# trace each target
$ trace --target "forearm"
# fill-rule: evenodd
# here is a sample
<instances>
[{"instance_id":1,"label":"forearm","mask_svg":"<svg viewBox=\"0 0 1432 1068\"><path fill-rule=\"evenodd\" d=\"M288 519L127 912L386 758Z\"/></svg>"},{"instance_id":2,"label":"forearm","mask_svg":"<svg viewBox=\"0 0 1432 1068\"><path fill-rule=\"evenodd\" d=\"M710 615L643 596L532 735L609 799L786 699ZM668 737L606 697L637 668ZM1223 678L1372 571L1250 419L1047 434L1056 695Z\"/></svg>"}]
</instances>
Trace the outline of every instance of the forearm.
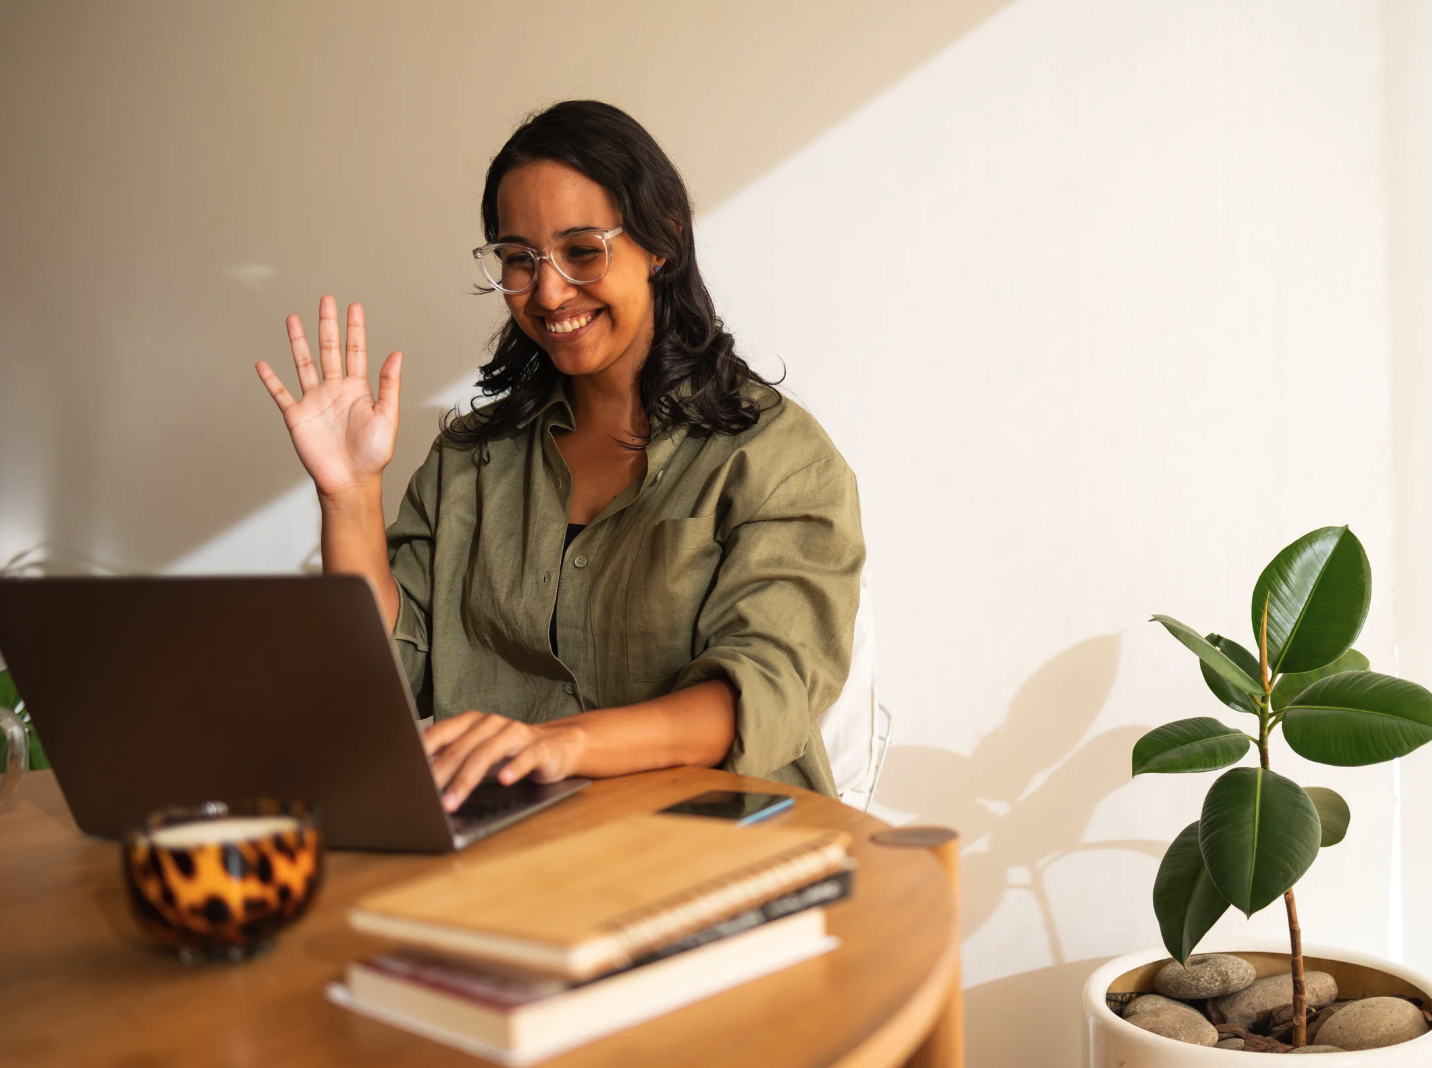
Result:
<instances>
[{"instance_id":1,"label":"forearm","mask_svg":"<svg viewBox=\"0 0 1432 1068\"><path fill-rule=\"evenodd\" d=\"M570 774L594 777L605 777L682 765L715 766L724 760L735 738L736 697L733 688L724 680L711 680L647 702L581 713L543 726L567 735L575 744L576 758Z\"/></svg>"},{"instance_id":2,"label":"forearm","mask_svg":"<svg viewBox=\"0 0 1432 1068\"><path fill-rule=\"evenodd\" d=\"M340 494L329 495L319 494L322 518L321 549L324 573L329 574L355 574L367 578L373 588L387 628L390 634L396 623L399 606L399 593L389 565L382 504L381 480L375 478L372 483L346 489Z\"/></svg>"}]
</instances>

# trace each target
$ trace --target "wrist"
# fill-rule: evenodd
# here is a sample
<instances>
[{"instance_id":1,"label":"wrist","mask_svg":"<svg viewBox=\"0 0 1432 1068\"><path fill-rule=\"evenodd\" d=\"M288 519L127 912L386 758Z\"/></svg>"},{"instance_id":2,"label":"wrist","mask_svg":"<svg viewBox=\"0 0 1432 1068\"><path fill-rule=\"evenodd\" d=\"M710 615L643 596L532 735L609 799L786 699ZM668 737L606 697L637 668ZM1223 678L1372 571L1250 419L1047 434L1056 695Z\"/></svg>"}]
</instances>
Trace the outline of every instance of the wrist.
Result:
<instances>
[{"instance_id":1,"label":"wrist","mask_svg":"<svg viewBox=\"0 0 1432 1068\"><path fill-rule=\"evenodd\" d=\"M381 476L373 476L336 487L317 487L317 494L320 506L325 512L348 512L368 510L376 505L381 510L382 488Z\"/></svg>"},{"instance_id":2,"label":"wrist","mask_svg":"<svg viewBox=\"0 0 1432 1068\"><path fill-rule=\"evenodd\" d=\"M590 739L585 720L586 713L540 724L537 728L554 751L560 763L563 777L581 773L590 744Z\"/></svg>"}]
</instances>

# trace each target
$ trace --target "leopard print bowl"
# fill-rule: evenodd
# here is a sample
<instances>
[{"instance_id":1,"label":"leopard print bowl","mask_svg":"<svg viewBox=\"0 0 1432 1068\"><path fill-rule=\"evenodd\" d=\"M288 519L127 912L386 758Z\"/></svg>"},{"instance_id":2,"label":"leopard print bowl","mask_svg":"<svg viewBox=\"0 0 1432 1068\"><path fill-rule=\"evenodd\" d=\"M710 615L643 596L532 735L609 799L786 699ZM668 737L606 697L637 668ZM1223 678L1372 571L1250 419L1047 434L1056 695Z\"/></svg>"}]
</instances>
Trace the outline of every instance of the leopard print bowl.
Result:
<instances>
[{"instance_id":1,"label":"leopard print bowl","mask_svg":"<svg viewBox=\"0 0 1432 1068\"><path fill-rule=\"evenodd\" d=\"M186 965L208 960L239 961L270 948L279 930L298 919L310 906L322 882L323 844L316 814L305 805L257 801L231 806L214 801L194 809L169 809L149 817L144 827L128 832L123 842L123 871L134 913L144 931L163 944L174 948Z\"/></svg>"}]
</instances>

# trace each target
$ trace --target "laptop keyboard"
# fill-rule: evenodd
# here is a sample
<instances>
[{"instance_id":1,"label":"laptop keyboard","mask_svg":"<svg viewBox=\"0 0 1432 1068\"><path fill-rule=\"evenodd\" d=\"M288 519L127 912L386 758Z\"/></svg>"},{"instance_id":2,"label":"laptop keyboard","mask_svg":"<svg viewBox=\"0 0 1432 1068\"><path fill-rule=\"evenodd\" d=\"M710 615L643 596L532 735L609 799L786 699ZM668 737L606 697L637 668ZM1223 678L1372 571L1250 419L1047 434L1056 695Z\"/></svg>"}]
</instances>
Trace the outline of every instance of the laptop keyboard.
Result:
<instances>
[{"instance_id":1,"label":"laptop keyboard","mask_svg":"<svg viewBox=\"0 0 1432 1068\"><path fill-rule=\"evenodd\" d=\"M495 800L480 798L471 794L454 813L455 816L474 819L486 819L505 814L531 805L531 799L511 799Z\"/></svg>"},{"instance_id":2,"label":"laptop keyboard","mask_svg":"<svg viewBox=\"0 0 1432 1068\"><path fill-rule=\"evenodd\" d=\"M503 828L549 806L590 784L590 780L574 778L558 784L539 784L527 779L505 786L490 780L480 783L453 814L454 843L460 847Z\"/></svg>"}]
</instances>

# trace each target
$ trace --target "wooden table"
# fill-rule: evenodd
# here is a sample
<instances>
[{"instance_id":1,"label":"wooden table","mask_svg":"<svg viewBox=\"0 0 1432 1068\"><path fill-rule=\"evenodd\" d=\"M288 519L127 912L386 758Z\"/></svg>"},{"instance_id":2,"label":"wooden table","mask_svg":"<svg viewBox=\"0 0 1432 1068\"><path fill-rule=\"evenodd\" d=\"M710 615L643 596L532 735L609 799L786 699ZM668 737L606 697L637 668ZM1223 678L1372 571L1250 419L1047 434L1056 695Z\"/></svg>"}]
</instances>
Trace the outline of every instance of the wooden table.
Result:
<instances>
[{"instance_id":1,"label":"wooden table","mask_svg":"<svg viewBox=\"0 0 1432 1068\"><path fill-rule=\"evenodd\" d=\"M472 1066L487 1063L346 1011L325 1001L322 989L352 960L387 949L387 944L348 929L344 909L360 895L454 865L456 856L495 855L631 813L651 812L708 788L763 789L771 784L707 769L679 768L598 782L577 796L457 855L437 856L330 853L326 883L310 915L281 935L276 950L251 962L189 969L144 941L128 915L117 844L84 836L76 829L52 772L30 772L0 819L0 1065L69 1066L280 1068L287 1066ZM838 950L543 1062L553 1068L641 1065L749 1068L896 1065L911 1055L944 1009L958 954L953 898L946 874L927 850L875 846L868 837L886 825L826 797L779 787L796 795L795 809L771 822L841 828L851 832L859 865L853 898L829 908L829 927L843 942Z\"/></svg>"}]
</instances>

